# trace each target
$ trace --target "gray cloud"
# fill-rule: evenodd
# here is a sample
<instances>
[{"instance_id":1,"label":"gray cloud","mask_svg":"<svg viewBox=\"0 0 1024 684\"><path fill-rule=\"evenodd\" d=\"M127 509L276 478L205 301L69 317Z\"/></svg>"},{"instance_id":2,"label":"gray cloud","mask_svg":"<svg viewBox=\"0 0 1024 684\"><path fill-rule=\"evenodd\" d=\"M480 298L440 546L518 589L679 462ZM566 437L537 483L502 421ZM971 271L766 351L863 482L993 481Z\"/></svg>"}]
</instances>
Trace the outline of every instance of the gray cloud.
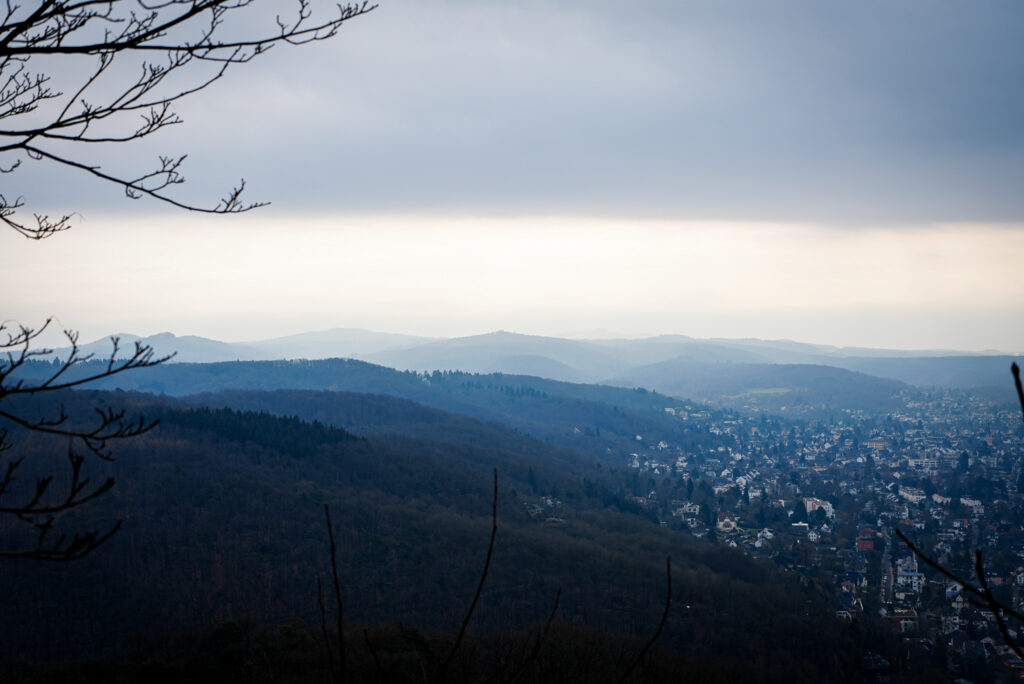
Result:
<instances>
[{"instance_id":1,"label":"gray cloud","mask_svg":"<svg viewBox=\"0 0 1024 684\"><path fill-rule=\"evenodd\" d=\"M500 2L386 0L376 12L345 27L337 40L297 50L275 49L266 59L236 70L227 81L181 106L186 126L130 153L141 158L176 149L192 152L189 193L210 195L245 175L256 194L292 213L303 209L392 213L570 214L709 219L825 222L1020 221L1024 216L1024 55L1019 46L1024 5L1008 0L981 5L955 2L755 2ZM51 175L30 170L18 179L36 192L71 198L87 207L121 201L74 178L53 184Z\"/></svg>"}]
</instances>

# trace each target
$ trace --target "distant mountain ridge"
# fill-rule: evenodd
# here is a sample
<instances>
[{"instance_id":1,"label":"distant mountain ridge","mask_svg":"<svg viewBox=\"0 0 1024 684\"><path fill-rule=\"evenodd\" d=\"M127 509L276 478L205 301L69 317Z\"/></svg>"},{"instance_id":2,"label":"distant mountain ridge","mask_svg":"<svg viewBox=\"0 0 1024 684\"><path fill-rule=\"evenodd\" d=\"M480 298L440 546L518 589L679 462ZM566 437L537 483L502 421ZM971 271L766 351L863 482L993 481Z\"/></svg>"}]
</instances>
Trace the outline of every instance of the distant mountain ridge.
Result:
<instances>
[{"instance_id":1,"label":"distant mountain ridge","mask_svg":"<svg viewBox=\"0 0 1024 684\"><path fill-rule=\"evenodd\" d=\"M406 347L432 342L434 338L401 334L377 332L354 328L335 328L329 330L309 332L269 339L246 342L245 346L258 350L268 360L287 358L304 358L311 359L341 357L358 358L366 354Z\"/></svg>"},{"instance_id":2,"label":"distant mountain ridge","mask_svg":"<svg viewBox=\"0 0 1024 684\"><path fill-rule=\"evenodd\" d=\"M117 358L123 358L133 353L136 344L148 345L153 349L155 357L173 356L169 361L180 363L205 363L240 360L257 360L263 358L262 352L245 344L229 343L191 335L177 336L168 331L145 337L126 333L119 333L78 346L78 354L83 357L89 355L94 359L108 359L114 350L113 339L118 341ZM70 350L70 346L54 349L54 355L60 358L66 358Z\"/></svg>"},{"instance_id":3,"label":"distant mountain ridge","mask_svg":"<svg viewBox=\"0 0 1024 684\"><path fill-rule=\"evenodd\" d=\"M119 333L79 346L80 355L92 354L95 359L108 359L112 350L112 339L118 339L120 346L118 356L123 357L133 352L136 342L151 346L158 357L174 355L170 361L176 363L211 363L227 361L245 361L295 359L358 358L364 355L436 341L432 338L346 328L304 333L282 337L237 343L230 343L192 335L178 336L168 332L143 337L127 333ZM53 350L58 359L66 357L70 347L64 347Z\"/></svg>"},{"instance_id":4,"label":"distant mountain ridge","mask_svg":"<svg viewBox=\"0 0 1024 684\"><path fill-rule=\"evenodd\" d=\"M195 336L176 336L168 332L143 338L120 334L122 353L130 352L136 342L151 345L158 356L174 354L171 363L198 363L292 359L354 358L400 370L456 370L480 374L499 373L534 376L566 382L639 386L675 395L708 396L704 386L691 393L695 379L715 374L724 377L750 372L760 377L768 373L779 379L778 390L794 390L808 371L790 366L826 366L921 387L988 387L1005 385L1008 368L1014 357L1008 355L930 350L911 351L828 346L784 340L735 339L700 339L682 335L665 335L636 339L571 339L502 332L446 339L376 332L352 328L334 329L242 343L227 343ZM94 358L107 358L112 350L109 338L83 345L80 352L94 354ZM770 370L753 368L758 365L775 367ZM65 349L55 352L59 357L67 353Z\"/></svg>"}]
</instances>

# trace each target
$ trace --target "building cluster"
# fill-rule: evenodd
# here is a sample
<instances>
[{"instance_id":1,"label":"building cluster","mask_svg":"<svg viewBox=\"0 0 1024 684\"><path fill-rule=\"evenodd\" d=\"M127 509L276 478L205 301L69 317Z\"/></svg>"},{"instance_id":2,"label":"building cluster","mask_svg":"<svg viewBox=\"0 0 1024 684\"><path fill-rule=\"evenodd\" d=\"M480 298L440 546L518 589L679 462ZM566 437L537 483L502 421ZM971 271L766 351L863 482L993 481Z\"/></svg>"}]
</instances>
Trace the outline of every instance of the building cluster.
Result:
<instances>
[{"instance_id":1,"label":"building cluster","mask_svg":"<svg viewBox=\"0 0 1024 684\"><path fill-rule=\"evenodd\" d=\"M992 610L971 600L963 585L987 586L1002 603L1024 613L1024 430L1018 405L1001 406L961 391L904 394L900 410L837 412L827 420L804 422L757 414L716 421L713 410L688 404L665 409L680 418L730 438L724 446L689 454L671 447L628 454L624 463L638 474L645 505L655 510L665 523L772 560L784 569L804 575L831 591L836 615L843 619L880 619L903 638L916 643L963 677L982 672L1024 677L1024 664L1012 652ZM897 533L904 535L925 555L964 581L951 580L915 554ZM1006 624L1010 637L1024 643L1024 624ZM981 578L974 551L982 551Z\"/></svg>"}]
</instances>

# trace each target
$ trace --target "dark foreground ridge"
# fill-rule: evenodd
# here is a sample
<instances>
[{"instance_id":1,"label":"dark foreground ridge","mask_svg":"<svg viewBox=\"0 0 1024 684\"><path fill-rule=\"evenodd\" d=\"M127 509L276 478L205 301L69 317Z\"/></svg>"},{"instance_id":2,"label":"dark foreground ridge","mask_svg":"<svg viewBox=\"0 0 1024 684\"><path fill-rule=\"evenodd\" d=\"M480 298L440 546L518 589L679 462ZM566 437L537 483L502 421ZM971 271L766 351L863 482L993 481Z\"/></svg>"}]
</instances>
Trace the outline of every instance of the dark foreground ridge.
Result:
<instances>
[{"instance_id":1,"label":"dark foreground ridge","mask_svg":"<svg viewBox=\"0 0 1024 684\"><path fill-rule=\"evenodd\" d=\"M394 681L419 681L419 659L447 651L479 577L490 524L490 472L497 468L501 483L497 510L500 527L491 568L465 644L449 673L453 680L482 681L523 663L561 588L559 608L530 673L540 681L603 681L626 670L661 618L665 597L664 558L672 555L673 594L664 633L631 676L633 681L860 681L867 651L895 654L884 635L867 623L837 621L819 586L780 573L739 552L660 527L624 496L622 473L497 426L432 412L439 432L449 420L454 435L471 434L478 444L390 434L356 437L338 428L263 413L187 407L175 401L139 395L79 392L66 399L91 405L118 402L162 421L159 429L126 444L111 467L120 484L82 516L125 520L122 530L102 550L75 565L14 565L4 570L9 597L0 621L8 672L23 671L26 662L101 659L107 665L69 665L64 671L72 681L144 681L305 681L323 667L315 579L329 568L321 507L331 504L352 681L373 681L374 653ZM400 402L386 409L394 416L428 410ZM557 502L540 516L533 512L547 499ZM366 396L367 411L387 401ZM502 448L481 444L503 434Z\"/></svg>"}]
</instances>

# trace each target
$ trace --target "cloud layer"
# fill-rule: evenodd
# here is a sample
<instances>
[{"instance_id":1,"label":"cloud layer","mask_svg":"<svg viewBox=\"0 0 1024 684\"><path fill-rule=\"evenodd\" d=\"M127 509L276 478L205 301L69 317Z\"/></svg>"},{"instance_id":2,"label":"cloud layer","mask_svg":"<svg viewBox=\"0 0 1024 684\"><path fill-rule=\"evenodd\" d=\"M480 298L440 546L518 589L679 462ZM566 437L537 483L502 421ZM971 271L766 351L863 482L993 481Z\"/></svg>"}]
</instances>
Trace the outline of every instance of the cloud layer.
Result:
<instances>
[{"instance_id":1,"label":"cloud layer","mask_svg":"<svg viewBox=\"0 0 1024 684\"><path fill-rule=\"evenodd\" d=\"M347 25L334 41L298 49L279 48L179 107L187 123L130 153L144 160L169 151L191 152L189 197L214 197L244 175L257 195L297 213L305 209L383 213L553 214L707 220L808 221L833 224L1024 220L1024 51L1019 48L1024 6L1010 0L979 5L954 2L691 1L687 2L495 2L387 0L374 12ZM92 205L117 201L118 194L72 176L47 195ZM43 193L45 175L22 174L22 182Z\"/></svg>"},{"instance_id":2,"label":"cloud layer","mask_svg":"<svg viewBox=\"0 0 1024 684\"><path fill-rule=\"evenodd\" d=\"M4 308L5 314L29 324L53 313L91 339L115 332L196 334L237 342L334 327L355 327L438 336L474 334L500 329L554 335L604 328L631 334L685 333L696 336L784 338L840 345L1023 351L1024 327L1018 296L1024 287L1018 256L1024 252L1024 230L1001 227L953 226L897 230L850 230L781 224L649 222L535 217L515 219L323 218L288 223L258 216L185 222L172 218L111 218L87 222L50 243L13 242L5 275L11 283L34 283Z\"/></svg>"},{"instance_id":3,"label":"cloud layer","mask_svg":"<svg viewBox=\"0 0 1024 684\"><path fill-rule=\"evenodd\" d=\"M244 176L253 199L272 200L275 206L246 216L208 221L146 201L128 202L120 190L32 161L3 179L7 197L26 196L29 210L80 211L75 231L38 246L5 235L0 313L31 324L52 313L90 338L119 330L149 334L167 329L236 341L345 325L445 336L503 328L551 335L603 327L632 334L678 332L701 336L753 336L872 346L1024 349L1019 294L1024 288L1024 50L1020 49L1021 2L757 0L618 3L598 0L496 2L384 0L380 9L345 26L338 38L296 49L280 46L179 106L185 122L139 145L90 150L85 162L139 170L161 154L190 153L181 199L211 205Z\"/></svg>"}]
</instances>

